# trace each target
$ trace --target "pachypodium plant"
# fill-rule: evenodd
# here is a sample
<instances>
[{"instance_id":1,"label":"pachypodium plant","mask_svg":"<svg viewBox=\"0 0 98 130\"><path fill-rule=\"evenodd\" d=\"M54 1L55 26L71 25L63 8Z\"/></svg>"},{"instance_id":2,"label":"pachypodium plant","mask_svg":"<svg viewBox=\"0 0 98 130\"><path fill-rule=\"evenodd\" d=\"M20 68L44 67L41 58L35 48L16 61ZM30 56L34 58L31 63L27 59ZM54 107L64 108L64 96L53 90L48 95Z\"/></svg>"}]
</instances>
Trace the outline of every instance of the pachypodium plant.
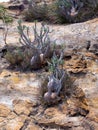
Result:
<instances>
[{"instance_id":1,"label":"pachypodium plant","mask_svg":"<svg viewBox=\"0 0 98 130\"><path fill-rule=\"evenodd\" d=\"M0 6L0 17L2 20L4 28L3 31L3 36L4 42L7 46L7 39L8 31L11 26L10 27L11 23L12 25L13 19L8 13L6 9L1 5Z\"/></svg>"},{"instance_id":2,"label":"pachypodium plant","mask_svg":"<svg viewBox=\"0 0 98 130\"><path fill-rule=\"evenodd\" d=\"M55 52L54 52L53 56L50 63L49 61L48 64L50 73L51 71L53 75L57 78L59 78L58 75L58 71L60 70L59 67L62 69L63 69L63 62L64 64L63 57L63 51L62 51L59 58L58 57Z\"/></svg>"},{"instance_id":3,"label":"pachypodium plant","mask_svg":"<svg viewBox=\"0 0 98 130\"><path fill-rule=\"evenodd\" d=\"M31 40L29 30L31 28L24 26L26 25L22 25L21 19L19 22L18 20L18 28L20 36L20 39L19 40L22 45L27 47L32 48L33 52L33 54L31 60L31 64L33 69L37 69L44 63L45 59L50 57L51 53L50 40L49 36L50 30L48 26L43 23L42 22L41 27L39 31L37 29L37 25L36 21L35 24L33 28L33 34L34 38L33 41Z\"/></svg>"},{"instance_id":4,"label":"pachypodium plant","mask_svg":"<svg viewBox=\"0 0 98 130\"><path fill-rule=\"evenodd\" d=\"M51 3L53 4L49 4L48 9L47 17L48 21L55 23L66 23L67 21L70 22L75 22L76 19L80 13L83 6L83 2L80 1L82 0L57 0L53 2Z\"/></svg>"},{"instance_id":5,"label":"pachypodium plant","mask_svg":"<svg viewBox=\"0 0 98 130\"><path fill-rule=\"evenodd\" d=\"M59 8L63 16L64 16L68 19L70 20L72 18L78 15L78 14L80 10L83 6L83 3L79 0L58 0Z\"/></svg>"},{"instance_id":6,"label":"pachypodium plant","mask_svg":"<svg viewBox=\"0 0 98 130\"><path fill-rule=\"evenodd\" d=\"M63 68L63 54L61 51L61 54L59 58L57 57L55 53L54 54L51 60L51 63L48 62L50 71L51 71L51 75L49 77L49 81L47 85L47 87L48 91L44 94L44 100L48 102L52 102L53 100L57 99L59 95L61 90L64 86L64 81L68 75Z\"/></svg>"}]
</instances>

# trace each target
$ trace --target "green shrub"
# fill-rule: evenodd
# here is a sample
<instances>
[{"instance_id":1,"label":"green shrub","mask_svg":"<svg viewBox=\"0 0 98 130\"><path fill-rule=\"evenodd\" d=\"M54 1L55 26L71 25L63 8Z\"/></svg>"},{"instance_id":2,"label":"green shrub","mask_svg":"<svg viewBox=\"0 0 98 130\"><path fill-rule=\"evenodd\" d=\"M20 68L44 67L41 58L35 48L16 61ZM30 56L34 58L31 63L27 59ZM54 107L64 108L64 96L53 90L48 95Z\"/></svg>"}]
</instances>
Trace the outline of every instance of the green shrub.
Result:
<instances>
[{"instance_id":1,"label":"green shrub","mask_svg":"<svg viewBox=\"0 0 98 130\"><path fill-rule=\"evenodd\" d=\"M27 8L29 9L25 11L24 14L25 17L23 18L27 21L31 21L38 20L39 21L46 20L47 15L46 17L47 13L47 9L48 11L47 4L43 3L45 4L39 5L38 5L34 3L35 4L31 6L30 4L30 8Z\"/></svg>"},{"instance_id":2,"label":"green shrub","mask_svg":"<svg viewBox=\"0 0 98 130\"><path fill-rule=\"evenodd\" d=\"M48 6L48 10L47 17L48 21L55 24L56 23L60 23L58 24L65 23L67 22L67 20L65 16L64 17L59 7L60 6L60 2L56 1L57 2L54 2Z\"/></svg>"},{"instance_id":3,"label":"green shrub","mask_svg":"<svg viewBox=\"0 0 98 130\"><path fill-rule=\"evenodd\" d=\"M58 3L58 0L57 1L47 5L46 3L39 5L35 4L29 8L28 9L28 10L24 12L24 19L27 21L32 21L36 20L41 21L45 21L53 23L62 23L66 22L66 18L64 17L63 16L61 12L60 11L59 7L60 1Z\"/></svg>"},{"instance_id":4,"label":"green shrub","mask_svg":"<svg viewBox=\"0 0 98 130\"><path fill-rule=\"evenodd\" d=\"M0 17L2 20L4 27L3 34L3 38L6 45L7 43L7 41L6 41L8 33L9 27L12 23L13 22L13 18L9 15L6 9L1 5L0 6Z\"/></svg>"}]
</instances>

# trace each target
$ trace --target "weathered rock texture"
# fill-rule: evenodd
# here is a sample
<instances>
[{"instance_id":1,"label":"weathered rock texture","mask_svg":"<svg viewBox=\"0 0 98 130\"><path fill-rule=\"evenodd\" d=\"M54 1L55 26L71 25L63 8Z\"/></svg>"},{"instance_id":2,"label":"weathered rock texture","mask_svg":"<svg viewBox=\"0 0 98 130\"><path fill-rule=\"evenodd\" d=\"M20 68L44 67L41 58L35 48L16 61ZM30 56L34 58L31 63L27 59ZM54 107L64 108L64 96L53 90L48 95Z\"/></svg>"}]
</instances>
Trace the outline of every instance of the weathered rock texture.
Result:
<instances>
[{"instance_id":1,"label":"weathered rock texture","mask_svg":"<svg viewBox=\"0 0 98 130\"><path fill-rule=\"evenodd\" d=\"M98 71L98 58L97 54L93 51L98 39L98 18L84 23L69 25L60 26L54 25L55 26L50 25L50 28L54 30L51 35L52 40L57 39L56 44L64 44L65 42L66 47L64 50L64 58L65 56L64 64L64 68L71 74L71 78L75 79L74 86L72 90L72 94L69 96L67 93L66 99L62 102L54 106L46 107L48 106L43 106L40 102L40 85L41 87L40 77L48 73L43 71L45 70L41 70L36 72L29 72L25 73L18 71L13 70L8 70L7 68L9 64L5 61L4 57L0 59L0 129L13 130L44 130L42 129L51 130L55 129L68 130L97 130L98 128ZM16 20L14 24L13 22L14 27L10 28L9 35L7 39L9 44L19 44L18 41L19 36L16 27L17 23ZM91 41L91 45L89 49L86 48L86 43L89 39ZM1 42L0 47L2 48L3 44L2 35L0 35L0 42ZM34 23L25 23L23 24L28 25L31 27ZM0 29L0 34L2 34L2 32ZM40 28L40 23L38 25ZM97 53L97 47L96 50Z\"/></svg>"}]
</instances>

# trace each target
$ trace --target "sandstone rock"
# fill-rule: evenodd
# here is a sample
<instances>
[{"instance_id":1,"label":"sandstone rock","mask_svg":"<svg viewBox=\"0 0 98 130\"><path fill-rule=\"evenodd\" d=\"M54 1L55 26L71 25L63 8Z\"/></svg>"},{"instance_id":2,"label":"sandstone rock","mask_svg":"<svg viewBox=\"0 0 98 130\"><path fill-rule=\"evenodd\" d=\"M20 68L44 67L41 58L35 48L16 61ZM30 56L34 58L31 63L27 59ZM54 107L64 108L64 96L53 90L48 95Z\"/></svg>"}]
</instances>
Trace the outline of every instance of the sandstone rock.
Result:
<instances>
[{"instance_id":1,"label":"sandstone rock","mask_svg":"<svg viewBox=\"0 0 98 130\"><path fill-rule=\"evenodd\" d=\"M73 54L73 50L71 49L65 49L64 52L64 58L70 57L71 58Z\"/></svg>"},{"instance_id":2,"label":"sandstone rock","mask_svg":"<svg viewBox=\"0 0 98 130\"><path fill-rule=\"evenodd\" d=\"M4 121L6 119L4 117L0 117L0 123Z\"/></svg>"},{"instance_id":3,"label":"sandstone rock","mask_svg":"<svg viewBox=\"0 0 98 130\"><path fill-rule=\"evenodd\" d=\"M84 101L80 101L77 99L70 99L66 102L68 103L67 107L67 111L70 116L78 116L76 115L80 116L78 115L85 116L89 113L89 108L87 104L88 103Z\"/></svg>"},{"instance_id":4,"label":"sandstone rock","mask_svg":"<svg viewBox=\"0 0 98 130\"><path fill-rule=\"evenodd\" d=\"M39 119L38 122L39 124L47 126L52 126L50 127L54 126L56 129L56 126L58 126L62 128L72 127L76 126L74 127L77 127L81 125L81 122L82 118L80 117L67 117L64 115L59 115L57 116L56 116L50 119L48 117L47 119L43 118L41 119L43 120Z\"/></svg>"},{"instance_id":5,"label":"sandstone rock","mask_svg":"<svg viewBox=\"0 0 98 130\"><path fill-rule=\"evenodd\" d=\"M87 67L87 63L86 60L81 57L81 55L79 56L74 56L76 55L72 56L71 60L70 58L70 63L68 59L68 61L65 61L64 66L64 68L68 70L68 71L73 73L86 72Z\"/></svg>"},{"instance_id":6,"label":"sandstone rock","mask_svg":"<svg viewBox=\"0 0 98 130\"><path fill-rule=\"evenodd\" d=\"M98 58L94 53L84 51L83 54L86 59L79 59L80 55L73 56L69 59L65 61L64 68L75 73L70 76L75 77L75 83L77 87L82 89L75 89L71 98L68 97L63 103L58 104L58 105L47 108L43 108L35 107L36 105L33 107L32 100L35 104L39 99L39 80L36 80L36 74L32 73L23 73L6 70L2 70L0 73L0 125L0 129L6 128L8 130L19 130L24 126L26 119L30 118L31 119L35 119L30 123L28 124L27 129L27 130L40 129L39 124L43 127L47 126L51 129L55 129L56 130L61 127L61 129L73 130L82 130L86 129L89 130L93 129L92 125L94 125L94 129L97 130L98 128L98 73L98 64L96 61ZM55 31L56 32L51 34L51 38L54 39L58 39L60 44L66 42L67 45L72 44L73 46L76 44L81 44L81 45L87 40L92 40L92 44L96 42L98 31L98 19L96 19L83 23L79 23L71 25L63 26L56 25L52 26ZM17 28L13 28L9 33L8 41L10 38L10 42L16 41L18 39L18 35L16 35L15 30L13 30ZM33 23L29 23L30 27L34 24ZM87 72L82 74L82 72L85 72L85 68ZM12 32L13 33L13 37L15 37L13 40L12 36ZM85 67L85 61L86 62L86 69ZM66 54L70 55L70 54L66 52ZM26 101L30 99L31 101ZM26 25L27 23L23 23ZM40 26L40 24L37 25ZM15 111L16 113L13 112ZM27 116L29 115L30 117Z\"/></svg>"},{"instance_id":7,"label":"sandstone rock","mask_svg":"<svg viewBox=\"0 0 98 130\"><path fill-rule=\"evenodd\" d=\"M32 123L33 124L29 124L27 128L24 130L42 130L40 127Z\"/></svg>"},{"instance_id":8,"label":"sandstone rock","mask_svg":"<svg viewBox=\"0 0 98 130\"><path fill-rule=\"evenodd\" d=\"M32 110L33 104L33 103L27 101L19 100L14 100L13 103L13 108L15 112L19 115L22 114L29 115Z\"/></svg>"},{"instance_id":9,"label":"sandstone rock","mask_svg":"<svg viewBox=\"0 0 98 130\"><path fill-rule=\"evenodd\" d=\"M97 75L98 74L91 74L95 71L97 73L97 69L96 67L94 71L92 71L92 66L91 69L88 70L92 72L90 73L85 75L84 78L78 78L78 81L75 82L79 83L77 85L81 84L81 87L84 91L86 97L89 110L89 112L87 116L90 120L97 122L98 122L98 97L97 90L98 92L97 81L98 83L97 78L98 78Z\"/></svg>"},{"instance_id":10,"label":"sandstone rock","mask_svg":"<svg viewBox=\"0 0 98 130\"><path fill-rule=\"evenodd\" d=\"M25 121L27 117L24 115L20 115L22 116L16 116L15 118L8 120L8 121L5 128L7 129L5 130L20 130L24 124Z\"/></svg>"},{"instance_id":11,"label":"sandstone rock","mask_svg":"<svg viewBox=\"0 0 98 130\"><path fill-rule=\"evenodd\" d=\"M21 99L26 100L33 100L35 104L37 101L38 103L38 99L40 95L40 88L39 90L40 84L40 82L37 78L36 80L36 75L32 73L28 74L26 74L18 72L11 72L7 70L4 70L0 75L0 102L8 105L11 107L14 107L11 105L13 105L12 103L14 99L17 99L17 97L21 97ZM6 96L1 95L3 94Z\"/></svg>"},{"instance_id":12,"label":"sandstone rock","mask_svg":"<svg viewBox=\"0 0 98 130\"><path fill-rule=\"evenodd\" d=\"M7 119L10 120L14 119L18 116L13 112L12 112L8 115Z\"/></svg>"},{"instance_id":13,"label":"sandstone rock","mask_svg":"<svg viewBox=\"0 0 98 130\"><path fill-rule=\"evenodd\" d=\"M3 104L0 104L0 117L7 117L10 113L11 112L10 108Z\"/></svg>"},{"instance_id":14,"label":"sandstone rock","mask_svg":"<svg viewBox=\"0 0 98 130\"><path fill-rule=\"evenodd\" d=\"M34 119L35 119L37 123L42 125L45 126L51 126L53 127L54 125L55 129L57 125L58 126L61 128L71 127L75 127L79 128L81 127L83 129L82 125L81 125L83 117L84 117L88 114L89 110L89 108L87 104L87 101L83 100L84 98L85 97L81 96L83 98L79 99L81 97L78 97L78 99L74 98L67 100L68 101L62 104L57 105L59 106L50 107L45 110L43 114L41 114L42 112L39 113L39 114L35 115Z\"/></svg>"},{"instance_id":15,"label":"sandstone rock","mask_svg":"<svg viewBox=\"0 0 98 130\"><path fill-rule=\"evenodd\" d=\"M14 119L15 120L10 120L6 127L6 130L13 130L11 129L16 130L21 130L19 129L23 126L23 122L17 121Z\"/></svg>"},{"instance_id":16,"label":"sandstone rock","mask_svg":"<svg viewBox=\"0 0 98 130\"><path fill-rule=\"evenodd\" d=\"M91 120L97 123L98 123L98 110L97 112L96 108L90 108L90 112L87 117Z\"/></svg>"},{"instance_id":17,"label":"sandstone rock","mask_svg":"<svg viewBox=\"0 0 98 130\"><path fill-rule=\"evenodd\" d=\"M46 109L44 113L44 116L47 118L52 118L57 115L61 114L61 113L57 108L53 107Z\"/></svg>"}]
</instances>

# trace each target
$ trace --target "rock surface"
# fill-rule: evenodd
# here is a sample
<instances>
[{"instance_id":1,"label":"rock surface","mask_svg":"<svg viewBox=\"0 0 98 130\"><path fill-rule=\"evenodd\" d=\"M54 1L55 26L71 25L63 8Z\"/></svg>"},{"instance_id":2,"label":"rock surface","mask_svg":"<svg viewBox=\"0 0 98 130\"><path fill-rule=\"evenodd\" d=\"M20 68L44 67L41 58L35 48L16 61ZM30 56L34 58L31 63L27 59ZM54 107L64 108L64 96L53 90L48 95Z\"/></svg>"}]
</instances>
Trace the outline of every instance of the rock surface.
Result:
<instances>
[{"instance_id":1,"label":"rock surface","mask_svg":"<svg viewBox=\"0 0 98 130\"><path fill-rule=\"evenodd\" d=\"M88 21L84 23L80 23L69 25L61 25L63 26L55 25L49 25L49 27L55 31L50 34L52 41L56 40L56 44L66 44L65 53L65 57L64 68L70 73L71 77L75 79L74 85L77 87L72 89L72 96L67 96L65 101L57 105L48 107L43 106L40 102L40 87L41 85L40 76L47 74L42 70L35 72L23 72L12 70L7 69L8 65L7 61L3 58L0 59L0 129L2 130L6 129L7 130L60 130L98 130L98 93L97 95L98 89L98 56L93 53L90 50L94 44L98 43L98 19L93 19L95 20ZM10 44L15 44L19 45L18 40L19 36L17 32L17 20L12 24L14 25L9 31L9 35L6 41ZM0 47L2 48L4 45L2 37L2 30L0 30ZM88 40L92 42L89 50L85 49L85 45ZM29 23L23 22L30 27L35 23ZM40 27L40 23L38 23L38 28Z\"/></svg>"}]
</instances>

